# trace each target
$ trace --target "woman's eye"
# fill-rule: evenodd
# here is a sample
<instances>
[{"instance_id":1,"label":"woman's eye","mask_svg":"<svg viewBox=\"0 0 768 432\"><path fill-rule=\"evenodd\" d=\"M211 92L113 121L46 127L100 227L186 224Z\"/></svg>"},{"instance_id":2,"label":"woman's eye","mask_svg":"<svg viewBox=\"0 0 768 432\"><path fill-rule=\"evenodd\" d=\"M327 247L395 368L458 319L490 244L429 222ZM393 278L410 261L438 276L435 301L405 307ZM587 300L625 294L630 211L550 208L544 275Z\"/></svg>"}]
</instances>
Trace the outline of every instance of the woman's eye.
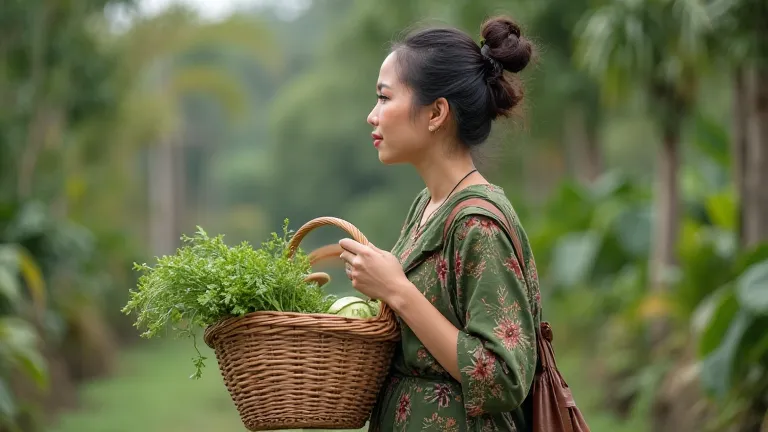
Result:
<instances>
[{"instance_id":1,"label":"woman's eye","mask_svg":"<svg viewBox=\"0 0 768 432\"><path fill-rule=\"evenodd\" d=\"M377 96L378 99L383 101L384 100L388 100L389 98L383 95L380 94L378 95Z\"/></svg>"}]
</instances>

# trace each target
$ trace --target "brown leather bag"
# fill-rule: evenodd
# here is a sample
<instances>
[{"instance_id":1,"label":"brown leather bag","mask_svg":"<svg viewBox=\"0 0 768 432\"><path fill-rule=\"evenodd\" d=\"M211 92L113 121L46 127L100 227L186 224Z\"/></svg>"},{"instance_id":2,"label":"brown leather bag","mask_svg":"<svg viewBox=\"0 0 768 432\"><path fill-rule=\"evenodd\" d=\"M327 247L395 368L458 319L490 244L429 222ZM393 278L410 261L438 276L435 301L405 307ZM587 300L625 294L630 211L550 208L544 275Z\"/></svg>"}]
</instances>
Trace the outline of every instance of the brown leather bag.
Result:
<instances>
[{"instance_id":1,"label":"brown leather bag","mask_svg":"<svg viewBox=\"0 0 768 432\"><path fill-rule=\"evenodd\" d=\"M537 331L537 368L528 402L532 404L532 432L589 432L590 430L580 410L576 405L569 387L556 366L554 351L552 345L553 336L550 324L543 321ZM486 200L479 198L470 198L462 201L454 207L446 222L443 233L446 237L452 223L459 211L467 207L480 207L492 213L503 223L505 231L512 241L520 265L524 270L524 274L529 274L525 270L526 266L519 237L503 213L493 204Z\"/></svg>"}]
</instances>

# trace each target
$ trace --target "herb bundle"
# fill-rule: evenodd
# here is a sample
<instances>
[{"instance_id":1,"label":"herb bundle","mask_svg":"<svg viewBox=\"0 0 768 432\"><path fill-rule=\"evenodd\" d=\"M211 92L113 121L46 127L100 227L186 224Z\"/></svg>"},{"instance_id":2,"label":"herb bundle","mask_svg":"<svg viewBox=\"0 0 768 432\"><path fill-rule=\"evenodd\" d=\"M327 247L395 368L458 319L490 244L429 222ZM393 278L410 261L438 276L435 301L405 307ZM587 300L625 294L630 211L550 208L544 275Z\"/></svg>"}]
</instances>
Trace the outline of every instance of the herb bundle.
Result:
<instances>
[{"instance_id":1,"label":"herb bundle","mask_svg":"<svg viewBox=\"0 0 768 432\"><path fill-rule=\"evenodd\" d=\"M224 318L260 311L311 313L325 313L334 302L334 297L326 295L316 283L303 281L310 272L309 258L299 249L289 258L288 244L292 233L288 229L288 220L284 221L282 237L273 232L270 239L262 244L261 248L254 250L247 241L231 248L225 244L222 235L210 237L200 226L194 237L182 236L183 245L175 254L158 258L156 267L134 263L134 269L143 272L138 281L137 290L132 290L130 299L122 311L127 314L137 313L136 327L145 329L141 336L149 339L168 326L179 335L192 337L198 356L192 359L197 369L191 378L199 378L205 359L197 349L195 329L211 325Z\"/></svg>"}]
</instances>

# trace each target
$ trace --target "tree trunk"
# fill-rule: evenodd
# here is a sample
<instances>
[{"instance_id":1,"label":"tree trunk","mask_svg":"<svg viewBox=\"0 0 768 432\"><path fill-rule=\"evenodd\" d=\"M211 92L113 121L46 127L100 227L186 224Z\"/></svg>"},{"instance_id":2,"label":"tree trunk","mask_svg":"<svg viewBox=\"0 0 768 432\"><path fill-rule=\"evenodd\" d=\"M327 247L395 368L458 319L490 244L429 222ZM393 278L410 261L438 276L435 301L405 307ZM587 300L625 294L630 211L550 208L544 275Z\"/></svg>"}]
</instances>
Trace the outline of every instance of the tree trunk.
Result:
<instances>
[{"instance_id":1,"label":"tree trunk","mask_svg":"<svg viewBox=\"0 0 768 432\"><path fill-rule=\"evenodd\" d=\"M666 292L668 283L668 273L676 264L675 248L677 243L679 227L679 190L677 176L679 161L679 126L672 125L665 130L662 145L659 149L657 163L658 171L655 197L656 201L652 256L650 265L651 291L657 294ZM664 338L666 326L665 321L660 319L652 324L651 332L652 344L656 344Z\"/></svg>"},{"instance_id":2,"label":"tree trunk","mask_svg":"<svg viewBox=\"0 0 768 432\"><path fill-rule=\"evenodd\" d=\"M565 110L563 137L571 168L580 182L587 184L594 182L602 173L602 157L595 132L588 123L584 106L576 103Z\"/></svg>"},{"instance_id":3,"label":"tree trunk","mask_svg":"<svg viewBox=\"0 0 768 432\"><path fill-rule=\"evenodd\" d=\"M734 73L734 78L732 108L732 132L731 130L732 175L737 196L738 202L743 204L738 207L738 214L737 239L742 247L745 243L744 234L744 229L745 225L744 218L745 214L743 205L744 201L747 196L745 189L745 166L747 146L746 141L747 115L747 101L748 95L746 91L744 76L744 72L742 68L737 68Z\"/></svg>"},{"instance_id":4,"label":"tree trunk","mask_svg":"<svg viewBox=\"0 0 768 432\"><path fill-rule=\"evenodd\" d=\"M752 66L745 69L744 78L744 96L746 100L745 108L745 145L744 158L742 211L743 215L742 242L745 247L749 248L768 240L768 183L768 66Z\"/></svg>"},{"instance_id":5,"label":"tree trunk","mask_svg":"<svg viewBox=\"0 0 768 432\"><path fill-rule=\"evenodd\" d=\"M150 199L150 245L152 254L156 256L172 253L176 245L175 239L176 235L174 231L175 221L174 208L175 204L174 193L174 158L172 141L170 137L165 137L152 148L149 160L148 181L148 195Z\"/></svg>"},{"instance_id":6,"label":"tree trunk","mask_svg":"<svg viewBox=\"0 0 768 432\"><path fill-rule=\"evenodd\" d=\"M17 176L17 193L19 197L25 198L32 194L35 169L39 153L42 149L45 136L46 121L48 116L48 106L45 102L44 86L47 73L46 52L49 6L44 2L39 4L35 12L31 28L31 49L29 53L31 74L29 81L30 92L29 97L32 102L32 108L28 125L26 141L20 157Z\"/></svg>"},{"instance_id":7,"label":"tree trunk","mask_svg":"<svg viewBox=\"0 0 768 432\"><path fill-rule=\"evenodd\" d=\"M676 264L675 248L677 243L679 227L679 191L677 175L679 163L679 122L673 121L664 127L663 142L658 151L654 217L653 246L650 264L651 295L662 295L668 290L669 280L669 272ZM648 333L650 340L650 349L659 353L664 356L663 344L669 332L669 318L662 316L658 316L649 323ZM665 431L671 407L660 399L655 406L652 418L652 430Z\"/></svg>"},{"instance_id":8,"label":"tree trunk","mask_svg":"<svg viewBox=\"0 0 768 432\"><path fill-rule=\"evenodd\" d=\"M184 144L184 135L178 134L175 141L174 152L173 180L174 186L173 224L172 228L174 247L178 246L179 239L186 226L186 220L189 212L187 194L187 162L186 147Z\"/></svg>"},{"instance_id":9,"label":"tree trunk","mask_svg":"<svg viewBox=\"0 0 768 432\"><path fill-rule=\"evenodd\" d=\"M173 253L178 245L179 234L178 229L178 166L177 147L179 138L178 133L171 131L166 133L152 149L149 162L148 179L148 194L150 201L149 243L151 251L155 256L159 256ZM167 58L160 67L161 78L159 88L165 88L169 85L171 68Z\"/></svg>"},{"instance_id":10,"label":"tree trunk","mask_svg":"<svg viewBox=\"0 0 768 432\"><path fill-rule=\"evenodd\" d=\"M603 158L599 140L596 131L590 128L587 128L586 153L586 173L591 182L593 182L601 176L603 172Z\"/></svg>"}]
</instances>

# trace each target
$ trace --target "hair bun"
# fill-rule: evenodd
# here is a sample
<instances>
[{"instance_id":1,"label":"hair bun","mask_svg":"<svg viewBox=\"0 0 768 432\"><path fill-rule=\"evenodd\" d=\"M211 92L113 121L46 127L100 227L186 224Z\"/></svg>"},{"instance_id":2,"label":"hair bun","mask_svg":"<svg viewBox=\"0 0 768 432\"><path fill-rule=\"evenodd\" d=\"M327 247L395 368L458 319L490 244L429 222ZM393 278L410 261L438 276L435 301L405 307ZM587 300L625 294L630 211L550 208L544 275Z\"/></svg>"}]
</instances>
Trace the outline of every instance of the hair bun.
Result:
<instances>
[{"instance_id":1,"label":"hair bun","mask_svg":"<svg viewBox=\"0 0 768 432\"><path fill-rule=\"evenodd\" d=\"M493 17L484 22L482 27L481 34L484 41L484 47L488 56L497 61L502 65L504 69L514 73L522 71L529 63L533 54L533 46L526 38L522 36L520 26L508 17Z\"/></svg>"}]
</instances>

